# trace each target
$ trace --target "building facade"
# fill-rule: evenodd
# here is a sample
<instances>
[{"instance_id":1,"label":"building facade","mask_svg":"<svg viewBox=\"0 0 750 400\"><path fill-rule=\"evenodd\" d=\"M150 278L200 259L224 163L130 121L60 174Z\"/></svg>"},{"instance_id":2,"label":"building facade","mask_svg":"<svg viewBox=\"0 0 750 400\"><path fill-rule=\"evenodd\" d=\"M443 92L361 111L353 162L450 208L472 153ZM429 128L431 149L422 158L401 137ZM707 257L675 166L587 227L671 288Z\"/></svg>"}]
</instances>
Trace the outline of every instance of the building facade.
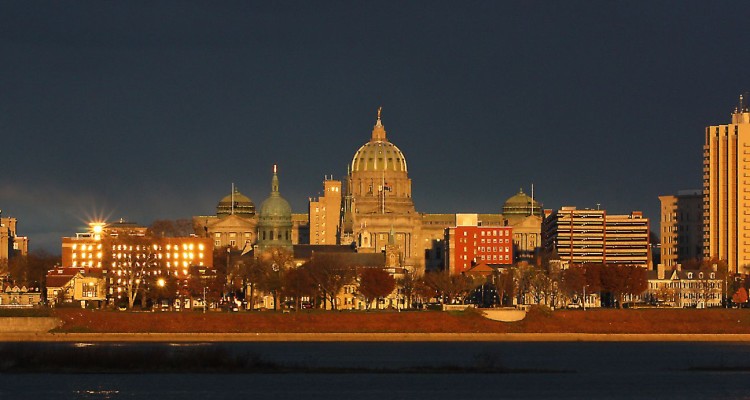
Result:
<instances>
[{"instance_id":1,"label":"building facade","mask_svg":"<svg viewBox=\"0 0 750 400\"><path fill-rule=\"evenodd\" d=\"M688 191L681 191L676 195L670 195L658 196L661 204L660 221L660 253L661 264L668 268L673 268L678 264L686 261L699 259L703 257L703 196L700 190L690 190Z\"/></svg>"},{"instance_id":2,"label":"building facade","mask_svg":"<svg viewBox=\"0 0 750 400\"><path fill-rule=\"evenodd\" d=\"M338 243L340 229L342 198L342 185L341 181L330 179L327 176L324 181L324 195L314 199L310 198L308 210L309 222L309 244L318 245L334 245Z\"/></svg>"},{"instance_id":3,"label":"building facade","mask_svg":"<svg viewBox=\"0 0 750 400\"><path fill-rule=\"evenodd\" d=\"M404 155L399 148L388 140L379 109L376 123L372 131L370 140L359 148L355 153L348 171L343 221L339 240L341 244L355 243L361 253L383 252L391 239L403 250L403 264L422 271L426 268L424 251L429 238L421 238L422 217L416 210L412 200L411 181L408 175L407 163ZM395 238L389 237L392 231Z\"/></svg>"},{"instance_id":4,"label":"building facade","mask_svg":"<svg viewBox=\"0 0 750 400\"><path fill-rule=\"evenodd\" d=\"M17 233L17 219L12 217L0 217L0 262L4 260L6 261L16 255L25 256L28 252L28 237L19 236Z\"/></svg>"},{"instance_id":5,"label":"building facade","mask_svg":"<svg viewBox=\"0 0 750 400\"><path fill-rule=\"evenodd\" d=\"M257 231L258 219L254 202L248 197L239 192L240 191L232 184L232 192L220 200L216 208L216 216L196 216L192 218L196 236L211 238L215 248L229 247L240 250L253 247L257 239Z\"/></svg>"},{"instance_id":6,"label":"building facade","mask_svg":"<svg viewBox=\"0 0 750 400\"><path fill-rule=\"evenodd\" d=\"M123 296L124 288L130 276L140 279L151 277L170 275L178 279L188 278L191 266L205 266L209 268L213 266L213 241L209 238L201 238L196 236L159 238L146 236L147 228L122 221L113 224L99 223L91 223L88 232L79 233L74 237L62 237L62 269L66 271L80 271L82 274L80 282L86 282L81 290L89 289L89 282L85 278L92 276L100 276L106 286L108 300L112 301ZM67 286L53 289L64 291L72 297L77 289L74 282ZM83 293L78 298L70 297L70 299L93 301L97 295ZM55 278L58 282L63 278Z\"/></svg>"},{"instance_id":7,"label":"building facade","mask_svg":"<svg viewBox=\"0 0 750 400\"><path fill-rule=\"evenodd\" d=\"M638 210L626 215L608 215L605 210L577 209L573 207L563 207L555 211L547 210L542 227L543 247L549 254L556 254L564 264L577 264L592 263L637 265L650 268L649 231L649 222Z\"/></svg>"},{"instance_id":8,"label":"building facade","mask_svg":"<svg viewBox=\"0 0 750 400\"><path fill-rule=\"evenodd\" d=\"M666 268L661 264L657 269L648 273L648 290L640 296L648 302L670 306L679 307L701 308L720 307L723 299L726 282L720 278L716 270L684 270L678 265L673 268Z\"/></svg>"},{"instance_id":9,"label":"building facade","mask_svg":"<svg viewBox=\"0 0 750 400\"><path fill-rule=\"evenodd\" d=\"M445 253L446 268L451 275L465 273L478 264L499 265L506 265L514 263L513 250L513 228L505 226L480 226L478 214L456 214L457 226L445 229L446 255Z\"/></svg>"},{"instance_id":10,"label":"building facade","mask_svg":"<svg viewBox=\"0 0 750 400\"><path fill-rule=\"evenodd\" d=\"M534 199L533 196L529 196L520 189L518 193L505 201L502 210L502 216L505 221L505 225L509 226L513 228L513 238L515 261L524 261L532 263L536 261L541 247L541 229L543 212L541 204Z\"/></svg>"},{"instance_id":11,"label":"building facade","mask_svg":"<svg viewBox=\"0 0 750 400\"><path fill-rule=\"evenodd\" d=\"M704 220L703 253L704 258L715 258L725 260L733 271L744 273L750 272L750 111L741 95L739 105L734 111L729 124L706 127L703 151L703 216Z\"/></svg>"}]
</instances>

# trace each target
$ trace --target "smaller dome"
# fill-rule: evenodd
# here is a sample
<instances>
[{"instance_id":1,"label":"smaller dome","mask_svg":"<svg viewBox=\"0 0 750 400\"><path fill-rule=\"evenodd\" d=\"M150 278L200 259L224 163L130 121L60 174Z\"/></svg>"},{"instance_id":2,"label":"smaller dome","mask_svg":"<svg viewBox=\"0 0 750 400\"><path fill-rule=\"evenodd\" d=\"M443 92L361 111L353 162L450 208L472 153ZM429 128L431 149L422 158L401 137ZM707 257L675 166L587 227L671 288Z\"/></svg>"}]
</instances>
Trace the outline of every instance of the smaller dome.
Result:
<instances>
[{"instance_id":1,"label":"smaller dome","mask_svg":"<svg viewBox=\"0 0 750 400\"><path fill-rule=\"evenodd\" d=\"M519 192L513 196L507 199L503 206L503 214L506 218L510 216L526 216L535 215L541 217L542 215L542 209L540 204L532 198L524 193L522 189L519 189Z\"/></svg>"},{"instance_id":2,"label":"smaller dome","mask_svg":"<svg viewBox=\"0 0 750 400\"><path fill-rule=\"evenodd\" d=\"M291 216L292 212L290 204L280 195L279 188L279 182L276 170L276 166L274 166L274 172L272 180L272 190L270 196L262 203L260 211L260 219L261 223L283 219L285 223L287 219L291 225Z\"/></svg>"},{"instance_id":3,"label":"smaller dome","mask_svg":"<svg viewBox=\"0 0 750 400\"><path fill-rule=\"evenodd\" d=\"M248 197L242 194L234 187L234 194L231 193L220 200L216 208L217 209L216 216L223 216L232 214L249 215L255 215L256 210L254 202Z\"/></svg>"},{"instance_id":4,"label":"smaller dome","mask_svg":"<svg viewBox=\"0 0 750 400\"><path fill-rule=\"evenodd\" d=\"M290 204L283 198L279 196L276 197L272 196L267 199L262 203L260 213L261 217L264 218L276 217L287 218L285 217L291 218L292 213Z\"/></svg>"}]
</instances>

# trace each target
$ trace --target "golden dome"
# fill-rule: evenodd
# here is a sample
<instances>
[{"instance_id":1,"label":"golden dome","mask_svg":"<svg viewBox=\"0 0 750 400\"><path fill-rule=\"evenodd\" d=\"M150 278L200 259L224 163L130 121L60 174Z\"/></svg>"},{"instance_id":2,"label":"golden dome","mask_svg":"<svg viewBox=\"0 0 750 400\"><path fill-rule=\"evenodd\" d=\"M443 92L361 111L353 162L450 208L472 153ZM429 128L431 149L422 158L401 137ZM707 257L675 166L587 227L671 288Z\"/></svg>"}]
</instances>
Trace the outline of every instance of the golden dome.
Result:
<instances>
[{"instance_id":1,"label":"golden dome","mask_svg":"<svg viewBox=\"0 0 750 400\"><path fill-rule=\"evenodd\" d=\"M353 157L351 168L351 172L369 172L390 171L407 172L407 164L404 156L400 149L392 143L388 141L385 130L380 118L380 111L379 109L377 122L373 129L372 136L369 142L360 147Z\"/></svg>"}]
</instances>

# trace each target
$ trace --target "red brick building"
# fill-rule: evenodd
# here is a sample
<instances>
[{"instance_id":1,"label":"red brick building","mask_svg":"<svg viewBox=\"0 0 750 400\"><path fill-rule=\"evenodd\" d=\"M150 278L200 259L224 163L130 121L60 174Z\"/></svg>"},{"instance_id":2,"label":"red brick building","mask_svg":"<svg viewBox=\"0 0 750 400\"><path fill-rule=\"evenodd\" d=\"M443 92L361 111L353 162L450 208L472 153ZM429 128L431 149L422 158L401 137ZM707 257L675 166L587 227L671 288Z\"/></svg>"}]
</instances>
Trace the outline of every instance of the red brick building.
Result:
<instances>
[{"instance_id":1,"label":"red brick building","mask_svg":"<svg viewBox=\"0 0 750 400\"><path fill-rule=\"evenodd\" d=\"M511 227L499 226L481 226L477 221L476 214L458 214L457 219L457 226L446 229L445 233L446 247L446 267L450 274L460 274L470 269L474 265L482 263L490 265L507 265L513 263L513 233Z\"/></svg>"}]
</instances>

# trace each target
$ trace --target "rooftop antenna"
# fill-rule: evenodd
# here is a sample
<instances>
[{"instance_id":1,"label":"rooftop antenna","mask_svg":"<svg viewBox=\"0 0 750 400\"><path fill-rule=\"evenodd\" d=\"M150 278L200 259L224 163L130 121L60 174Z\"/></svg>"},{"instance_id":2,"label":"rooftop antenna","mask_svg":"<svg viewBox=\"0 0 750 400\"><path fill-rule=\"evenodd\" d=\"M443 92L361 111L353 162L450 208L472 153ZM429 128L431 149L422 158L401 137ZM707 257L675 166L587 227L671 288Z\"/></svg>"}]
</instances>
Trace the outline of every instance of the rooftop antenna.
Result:
<instances>
[{"instance_id":1,"label":"rooftop antenna","mask_svg":"<svg viewBox=\"0 0 750 400\"><path fill-rule=\"evenodd\" d=\"M740 94L739 99L739 107L738 105L739 111L740 113L744 112L745 107L744 106L744 98L743 94Z\"/></svg>"}]
</instances>

